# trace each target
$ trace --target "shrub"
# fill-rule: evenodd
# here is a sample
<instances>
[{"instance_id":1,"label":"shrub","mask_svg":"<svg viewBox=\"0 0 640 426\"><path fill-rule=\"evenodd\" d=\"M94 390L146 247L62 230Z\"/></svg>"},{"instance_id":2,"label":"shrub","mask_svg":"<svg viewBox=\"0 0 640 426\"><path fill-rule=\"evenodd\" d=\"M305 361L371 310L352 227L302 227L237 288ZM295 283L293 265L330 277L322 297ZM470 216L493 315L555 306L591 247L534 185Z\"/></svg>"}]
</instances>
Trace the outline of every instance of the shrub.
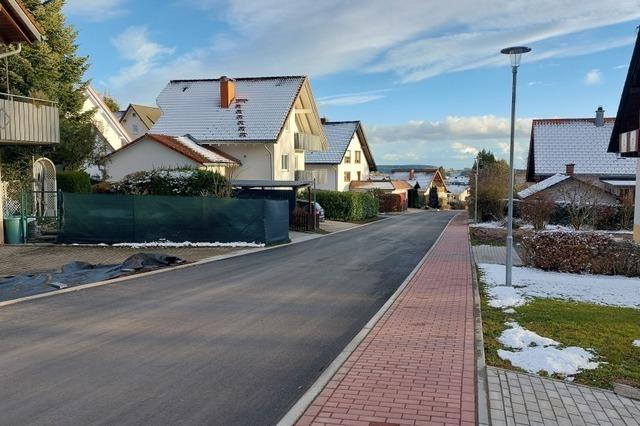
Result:
<instances>
[{"instance_id":1,"label":"shrub","mask_svg":"<svg viewBox=\"0 0 640 426\"><path fill-rule=\"evenodd\" d=\"M356 192L322 191L316 191L316 200L325 209L325 217L328 219L348 221L355 221L368 219L376 216L379 208L379 202L374 196L368 193Z\"/></svg>"},{"instance_id":2,"label":"shrub","mask_svg":"<svg viewBox=\"0 0 640 426\"><path fill-rule=\"evenodd\" d=\"M542 230L549 221L551 215L555 208L555 205L553 201L549 196L542 192L538 192L522 201L520 204L521 217L532 224L535 230Z\"/></svg>"},{"instance_id":3,"label":"shrub","mask_svg":"<svg viewBox=\"0 0 640 426\"><path fill-rule=\"evenodd\" d=\"M379 195L378 200L380 205L379 208L381 212L403 212L404 208L401 195L397 194L389 193Z\"/></svg>"},{"instance_id":4,"label":"shrub","mask_svg":"<svg viewBox=\"0 0 640 426\"><path fill-rule=\"evenodd\" d=\"M529 265L546 270L575 273L587 273L613 275L640 276L640 247L630 241L618 241L605 235L590 233L540 232L523 237L522 244L525 251L525 259Z\"/></svg>"},{"instance_id":5,"label":"shrub","mask_svg":"<svg viewBox=\"0 0 640 426\"><path fill-rule=\"evenodd\" d=\"M112 192L135 195L162 195L195 196L231 197L232 193L228 180L223 176L217 173L203 170L183 169L179 170L158 170L138 172L126 176L119 182L112 185Z\"/></svg>"},{"instance_id":6,"label":"shrub","mask_svg":"<svg viewBox=\"0 0 640 426\"><path fill-rule=\"evenodd\" d=\"M498 220L504 217L505 208L505 204L504 200L508 198L508 184L509 168L507 163L501 160L480 165L478 176L477 198L478 200L478 217L480 221L489 221ZM470 187L471 199L475 200L475 184ZM470 212L473 216L474 210L474 203L469 203ZM473 173L471 178L476 179Z\"/></svg>"},{"instance_id":7,"label":"shrub","mask_svg":"<svg viewBox=\"0 0 640 426\"><path fill-rule=\"evenodd\" d=\"M428 200L428 205L430 208L439 209L441 205L436 186L429 189Z\"/></svg>"},{"instance_id":8,"label":"shrub","mask_svg":"<svg viewBox=\"0 0 640 426\"><path fill-rule=\"evenodd\" d=\"M63 192L76 193L86 193L91 192L91 182L90 177L85 171L61 171L57 173L57 188Z\"/></svg>"}]
</instances>

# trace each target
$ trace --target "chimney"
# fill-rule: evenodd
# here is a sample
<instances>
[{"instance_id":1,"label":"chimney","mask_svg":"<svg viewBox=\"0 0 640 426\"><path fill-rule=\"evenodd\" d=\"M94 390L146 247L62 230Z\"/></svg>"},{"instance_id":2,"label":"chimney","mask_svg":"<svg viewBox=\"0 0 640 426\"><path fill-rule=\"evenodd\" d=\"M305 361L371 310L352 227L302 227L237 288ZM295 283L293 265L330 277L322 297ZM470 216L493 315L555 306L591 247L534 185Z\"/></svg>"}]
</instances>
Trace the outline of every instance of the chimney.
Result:
<instances>
[{"instance_id":1,"label":"chimney","mask_svg":"<svg viewBox=\"0 0 640 426\"><path fill-rule=\"evenodd\" d=\"M596 111L595 125L596 127L600 127L604 126L604 112L605 112L602 106L599 106L597 110Z\"/></svg>"},{"instance_id":2,"label":"chimney","mask_svg":"<svg viewBox=\"0 0 640 426\"><path fill-rule=\"evenodd\" d=\"M329 120L325 117L321 117L321 124L323 124L323 125L327 123L328 121Z\"/></svg>"},{"instance_id":3,"label":"chimney","mask_svg":"<svg viewBox=\"0 0 640 426\"><path fill-rule=\"evenodd\" d=\"M564 173L568 176L572 176L574 174L575 164L566 164L566 173Z\"/></svg>"},{"instance_id":4,"label":"chimney","mask_svg":"<svg viewBox=\"0 0 640 426\"><path fill-rule=\"evenodd\" d=\"M412 168L409 172L409 180L414 180L415 178L415 170L413 169Z\"/></svg>"},{"instance_id":5,"label":"chimney","mask_svg":"<svg viewBox=\"0 0 640 426\"><path fill-rule=\"evenodd\" d=\"M220 79L220 106L223 108L229 108L230 104L235 98L235 81L223 75Z\"/></svg>"}]
</instances>

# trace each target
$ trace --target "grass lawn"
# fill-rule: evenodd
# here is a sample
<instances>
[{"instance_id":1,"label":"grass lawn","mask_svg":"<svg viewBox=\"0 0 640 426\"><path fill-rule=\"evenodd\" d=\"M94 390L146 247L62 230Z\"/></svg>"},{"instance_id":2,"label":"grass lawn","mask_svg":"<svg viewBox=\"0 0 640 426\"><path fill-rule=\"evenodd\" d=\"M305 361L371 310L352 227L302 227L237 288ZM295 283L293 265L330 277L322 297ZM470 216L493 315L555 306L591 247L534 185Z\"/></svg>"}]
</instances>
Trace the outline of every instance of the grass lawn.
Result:
<instances>
[{"instance_id":1,"label":"grass lawn","mask_svg":"<svg viewBox=\"0 0 640 426\"><path fill-rule=\"evenodd\" d=\"M632 341L640 338L640 310L548 299L536 299L517 309L515 314L506 314L501 310L488 306L484 285L481 281L482 314L485 349L487 364L499 367L513 369L509 361L504 361L497 356L497 350L503 348L497 339L505 328L504 322L510 319L517 321L521 326L542 336L556 340L567 346L577 346L587 349L592 348L600 357L599 361L604 362L598 369L584 371L575 376L575 382L603 388L611 388L615 380L640 387L640 347L632 346Z\"/></svg>"}]
</instances>

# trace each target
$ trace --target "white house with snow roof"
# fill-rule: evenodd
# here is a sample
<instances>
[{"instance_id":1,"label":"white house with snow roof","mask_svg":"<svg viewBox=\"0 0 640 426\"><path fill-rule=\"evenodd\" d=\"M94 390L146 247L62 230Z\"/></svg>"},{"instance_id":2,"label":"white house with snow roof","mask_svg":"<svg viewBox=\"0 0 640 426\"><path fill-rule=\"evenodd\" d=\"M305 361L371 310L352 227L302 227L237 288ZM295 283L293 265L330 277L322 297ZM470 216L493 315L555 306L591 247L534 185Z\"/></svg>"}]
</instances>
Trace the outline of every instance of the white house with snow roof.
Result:
<instances>
[{"instance_id":1,"label":"white house with snow roof","mask_svg":"<svg viewBox=\"0 0 640 426\"><path fill-rule=\"evenodd\" d=\"M574 175L585 181L591 181L597 186L603 185L614 194L622 195L626 192L634 192L635 180L635 160L618 156L614 153L607 152L615 122L614 118L604 117L604 111L601 106L596 112L595 118L533 119L527 166L527 182L538 182L557 174Z\"/></svg>"},{"instance_id":2,"label":"white house with snow roof","mask_svg":"<svg viewBox=\"0 0 640 426\"><path fill-rule=\"evenodd\" d=\"M320 151L327 149L327 142L308 79L304 76L283 76L285 77L229 78L190 80L173 80L166 86L157 99L157 103L162 113L149 132L157 137L140 140L137 150L127 149L120 154L112 154L110 169L126 170L120 164L125 163L133 168L135 163L130 157L135 154L138 158L147 154L161 168L180 167L194 151L205 157L210 155L207 150L224 157L219 163L210 163L229 177L239 180L294 181L305 168L304 153L309 150ZM171 141L172 147L183 146L177 150L158 142L158 138ZM201 158L201 166L208 160Z\"/></svg>"},{"instance_id":3,"label":"white house with snow roof","mask_svg":"<svg viewBox=\"0 0 640 426\"><path fill-rule=\"evenodd\" d=\"M314 180L318 189L338 191L348 191L352 181L366 181L369 177L369 173L376 170L376 165L372 154L369 148L361 121L353 121L331 122L322 119L323 127L328 143L328 149L324 151L310 151L305 153L305 171L304 176L305 180Z\"/></svg>"}]
</instances>

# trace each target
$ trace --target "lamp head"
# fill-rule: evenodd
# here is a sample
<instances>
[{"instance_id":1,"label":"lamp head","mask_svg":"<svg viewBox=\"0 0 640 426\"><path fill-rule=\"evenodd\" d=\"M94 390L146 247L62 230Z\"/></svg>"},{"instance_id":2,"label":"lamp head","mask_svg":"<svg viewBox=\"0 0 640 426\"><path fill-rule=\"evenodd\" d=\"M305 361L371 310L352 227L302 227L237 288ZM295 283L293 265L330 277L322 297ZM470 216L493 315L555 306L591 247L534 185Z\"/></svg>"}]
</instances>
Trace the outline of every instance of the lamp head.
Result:
<instances>
[{"instance_id":1,"label":"lamp head","mask_svg":"<svg viewBox=\"0 0 640 426\"><path fill-rule=\"evenodd\" d=\"M511 62L512 67L517 67L520 65L521 59L522 54L530 52L531 48L523 46L516 46L510 47L500 50L502 54L509 55Z\"/></svg>"}]
</instances>

